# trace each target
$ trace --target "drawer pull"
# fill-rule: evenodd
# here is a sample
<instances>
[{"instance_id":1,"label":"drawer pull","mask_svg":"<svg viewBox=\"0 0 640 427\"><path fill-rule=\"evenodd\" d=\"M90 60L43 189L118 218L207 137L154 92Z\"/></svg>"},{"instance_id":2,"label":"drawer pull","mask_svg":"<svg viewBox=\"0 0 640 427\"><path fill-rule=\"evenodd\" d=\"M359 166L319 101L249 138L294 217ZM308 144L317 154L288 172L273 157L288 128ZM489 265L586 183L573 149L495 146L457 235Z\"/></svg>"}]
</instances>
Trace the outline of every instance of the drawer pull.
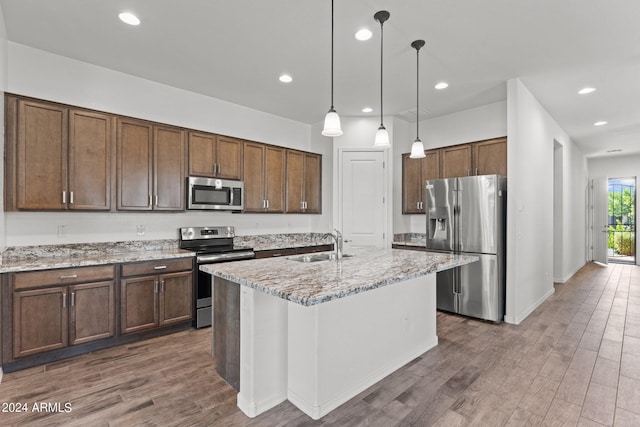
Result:
<instances>
[{"instance_id":1,"label":"drawer pull","mask_svg":"<svg viewBox=\"0 0 640 427\"><path fill-rule=\"evenodd\" d=\"M60 276L60 280L69 279L73 279L78 278L78 276L77 274L73 274L71 275L64 275Z\"/></svg>"},{"instance_id":2,"label":"drawer pull","mask_svg":"<svg viewBox=\"0 0 640 427\"><path fill-rule=\"evenodd\" d=\"M156 266L155 265L154 270L162 270L167 268L167 266L166 265L162 265L160 266Z\"/></svg>"}]
</instances>

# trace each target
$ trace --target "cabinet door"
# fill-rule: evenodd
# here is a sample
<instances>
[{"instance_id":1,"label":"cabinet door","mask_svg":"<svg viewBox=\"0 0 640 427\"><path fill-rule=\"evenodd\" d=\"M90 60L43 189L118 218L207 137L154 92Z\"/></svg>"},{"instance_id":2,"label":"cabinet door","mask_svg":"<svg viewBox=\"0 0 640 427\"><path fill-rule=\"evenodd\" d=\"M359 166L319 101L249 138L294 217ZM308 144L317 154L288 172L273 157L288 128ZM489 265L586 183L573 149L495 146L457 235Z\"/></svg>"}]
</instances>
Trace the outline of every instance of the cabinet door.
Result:
<instances>
[{"instance_id":1,"label":"cabinet door","mask_svg":"<svg viewBox=\"0 0 640 427\"><path fill-rule=\"evenodd\" d=\"M72 345L115 336L115 294L113 281L91 283L69 286L70 301L69 324L69 340Z\"/></svg>"},{"instance_id":2,"label":"cabinet door","mask_svg":"<svg viewBox=\"0 0 640 427\"><path fill-rule=\"evenodd\" d=\"M189 132L188 138L189 152L189 175L208 177L215 177L216 170L215 157L216 135L212 134L195 132Z\"/></svg>"},{"instance_id":3,"label":"cabinet door","mask_svg":"<svg viewBox=\"0 0 640 427\"><path fill-rule=\"evenodd\" d=\"M117 210L152 210L153 172L152 162L153 152L153 139L152 126L144 122L127 119L119 118L117 124Z\"/></svg>"},{"instance_id":4,"label":"cabinet door","mask_svg":"<svg viewBox=\"0 0 640 427\"><path fill-rule=\"evenodd\" d=\"M269 146L265 147L265 197L267 201L267 212L276 213L280 213L284 212L285 196L285 149Z\"/></svg>"},{"instance_id":5,"label":"cabinet door","mask_svg":"<svg viewBox=\"0 0 640 427\"><path fill-rule=\"evenodd\" d=\"M221 136L217 136L216 149L216 162L218 165L217 177L221 178L239 180L242 178L242 150L243 146L242 141L232 138Z\"/></svg>"},{"instance_id":6,"label":"cabinet door","mask_svg":"<svg viewBox=\"0 0 640 427\"><path fill-rule=\"evenodd\" d=\"M154 328L159 325L158 306L158 289L157 276L145 276L141 277L128 279L121 279L121 292L120 296L121 302L121 334L129 333Z\"/></svg>"},{"instance_id":7,"label":"cabinet door","mask_svg":"<svg viewBox=\"0 0 640 427\"><path fill-rule=\"evenodd\" d=\"M160 308L159 312L160 316L160 326L192 320L193 306L193 296L192 271L168 274L159 276L160 286L159 304Z\"/></svg>"},{"instance_id":8,"label":"cabinet door","mask_svg":"<svg viewBox=\"0 0 640 427\"><path fill-rule=\"evenodd\" d=\"M109 210L111 198L111 154L112 132L112 116L79 110L71 110L69 114L69 153L68 162L69 197L69 209L86 210Z\"/></svg>"},{"instance_id":9,"label":"cabinet door","mask_svg":"<svg viewBox=\"0 0 640 427\"><path fill-rule=\"evenodd\" d=\"M264 159L265 151L265 146L257 143L245 142L244 147L243 165L244 171L244 212L263 212L265 209L265 202L266 198L264 193L265 183L264 181L265 177L265 163Z\"/></svg>"},{"instance_id":10,"label":"cabinet door","mask_svg":"<svg viewBox=\"0 0 640 427\"><path fill-rule=\"evenodd\" d=\"M67 175L68 113L66 108L52 104L18 100L18 107L16 183L18 209L44 209L55 210L66 209L66 193L63 199L63 192L67 192Z\"/></svg>"},{"instance_id":11,"label":"cabinet door","mask_svg":"<svg viewBox=\"0 0 640 427\"><path fill-rule=\"evenodd\" d=\"M66 287L55 287L36 290L14 292L13 301L13 354L15 358L66 347L68 342L68 326L67 291Z\"/></svg>"},{"instance_id":12,"label":"cabinet door","mask_svg":"<svg viewBox=\"0 0 640 427\"><path fill-rule=\"evenodd\" d=\"M478 142L473 144L474 163L474 171L475 175L497 174L506 177L507 175L507 142L506 138L499 138L490 140Z\"/></svg>"},{"instance_id":13,"label":"cabinet door","mask_svg":"<svg viewBox=\"0 0 640 427\"><path fill-rule=\"evenodd\" d=\"M440 169L440 150L429 150L425 152L425 158L422 159L421 166L422 169L421 172L422 179L420 184L421 190L421 194L424 194L425 188L425 180L432 180L441 178ZM424 197L420 200L424 202Z\"/></svg>"},{"instance_id":14,"label":"cabinet door","mask_svg":"<svg viewBox=\"0 0 640 427\"><path fill-rule=\"evenodd\" d=\"M472 165L471 162L472 157L471 154L471 144L464 144L444 148L440 150L442 166L442 178L449 178L467 176L471 174Z\"/></svg>"},{"instance_id":15,"label":"cabinet door","mask_svg":"<svg viewBox=\"0 0 640 427\"><path fill-rule=\"evenodd\" d=\"M413 214L420 213L420 202L422 202L421 195L421 176L422 164L421 159L411 159L408 153L402 155L402 181L403 209L402 214Z\"/></svg>"},{"instance_id":16,"label":"cabinet door","mask_svg":"<svg viewBox=\"0 0 640 427\"><path fill-rule=\"evenodd\" d=\"M185 190L186 184L185 165L186 155L185 132L180 129L166 127L154 126L154 165L153 169L154 173L153 209L167 211L181 211L185 209Z\"/></svg>"},{"instance_id":17,"label":"cabinet door","mask_svg":"<svg viewBox=\"0 0 640 427\"><path fill-rule=\"evenodd\" d=\"M286 175L286 213L299 213L303 212L302 207L303 198L304 172L304 154L301 152L291 150L287 150L286 167L287 172Z\"/></svg>"},{"instance_id":18,"label":"cabinet door","mask_svg":"<svg viewBox=\"0 0 640 427\"><path fill-rule=\"evenodd\" d=\"M305 207L304 211L307 213L321 213L322 208L321 205L321 156L315 154L305 153L304 158L304 197Z\"/></svg>"}]
</instances>

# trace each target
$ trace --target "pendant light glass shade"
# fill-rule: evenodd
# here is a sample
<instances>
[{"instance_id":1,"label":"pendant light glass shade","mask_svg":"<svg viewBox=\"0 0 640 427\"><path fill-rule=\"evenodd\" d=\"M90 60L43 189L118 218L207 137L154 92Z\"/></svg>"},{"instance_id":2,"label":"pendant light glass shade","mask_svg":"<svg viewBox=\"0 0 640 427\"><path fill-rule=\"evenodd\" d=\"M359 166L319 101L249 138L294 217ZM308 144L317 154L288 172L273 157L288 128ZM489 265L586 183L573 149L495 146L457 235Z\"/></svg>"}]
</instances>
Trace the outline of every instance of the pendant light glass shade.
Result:
<instances>
[{"instance_id":1,"label":"pendant light glass shade","mask_svg":"<svg viewBox=\"0 0 640 427\"><path fill-rule=\"evenodd\" d=\"M321 133L322 135L330 137L335 137L343 135L343 132L341 128L340 118L336 111L332 107L328 112L325 117L324 122L324 127Z\"/></svg>"},{"instance_id":2,"label":"pendant light glass shade","mask_svg":"<svg viewBox=\"0 0 640 427\"><path fill-rule=\"evenodd\" d=\"M424 148L423 144L420 139L416 139L413 143L411 149L411 153L409 157L415 159L420 158L424 158L426 157Z\"/></svg>"},{"instance_id":3,"label":"pendant light glass shade","mask_svg":"<svg viewBox=\"0 0 640 427\"><path fill-rule=\"evenodd\" d=\"M380 106L380 125L376 133L374 141L374 148L388 148L391 146L388 132L384 126L383 121L383 23L389 19L390 15L388 11L380 11L374 14L374 19L380 23L381 31L380 60L380 100L381 98Z\"/></svg>"},{"instance_id":4,"label":"pendant light glass shade","mask_svg":"<svg viewBox=\"0 0 640 427\"><path fill-rule=\"evenodd\" d=\"M334 107L334 96L333 98L334 90L334 1L332 0L331 3L331 105L329 110L325 117L324 123L324 127L321 133L324 136L334 137L343 135L343 132L341 128L340 119Z\"/></svg>"},{"instance_id":5,"label":"pendant light glass shade","mask_svg":"<svg viewBox=\"0 0 640 427\"><path fill-rule=\"evenodd\" d=\"M419 137L419 50L424 46L425 42L424 40L417 40L413 42L412 41L411 46L416 49L416 71L417 69L416 76L416 138L412 145L411 149L411 153L409 157L414 159L421 158L425 158L426 156L424 152L424 146Z\"/></svg>"},{"instance_id":6,"label":"pendant light glass shade","mask_svg":"<svg viewBox=\"0 0 640 427\"><path fill-rule=\"evenodd\" d=\"M390 143L389 136L388 132L385 127L381 125L378 129L375 135L374 143L374 147L381 148L386 148L390 147Z\"/></svg>"}]
</instances>

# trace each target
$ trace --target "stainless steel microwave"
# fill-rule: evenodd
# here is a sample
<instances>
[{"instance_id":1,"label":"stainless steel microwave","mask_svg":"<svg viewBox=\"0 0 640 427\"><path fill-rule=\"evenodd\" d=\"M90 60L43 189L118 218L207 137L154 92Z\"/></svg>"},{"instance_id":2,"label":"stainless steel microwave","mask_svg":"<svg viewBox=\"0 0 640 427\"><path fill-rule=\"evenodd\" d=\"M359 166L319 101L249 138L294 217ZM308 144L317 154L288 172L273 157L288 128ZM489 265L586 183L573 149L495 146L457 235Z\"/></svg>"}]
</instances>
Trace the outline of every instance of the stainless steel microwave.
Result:
<instances>
[{"instance_id":1,"label":"stainless steel microwave","mask_svg":"<svg viewBox=\"0 0 640 427\"><path fill-rule=\"evenodd\" d=\"M188 193L187 208L190 210L223 210L242 211L244 207L244 185L243 181L217 179L213 178L197 177L188 177Z\"/></svg>"}]
</instances>

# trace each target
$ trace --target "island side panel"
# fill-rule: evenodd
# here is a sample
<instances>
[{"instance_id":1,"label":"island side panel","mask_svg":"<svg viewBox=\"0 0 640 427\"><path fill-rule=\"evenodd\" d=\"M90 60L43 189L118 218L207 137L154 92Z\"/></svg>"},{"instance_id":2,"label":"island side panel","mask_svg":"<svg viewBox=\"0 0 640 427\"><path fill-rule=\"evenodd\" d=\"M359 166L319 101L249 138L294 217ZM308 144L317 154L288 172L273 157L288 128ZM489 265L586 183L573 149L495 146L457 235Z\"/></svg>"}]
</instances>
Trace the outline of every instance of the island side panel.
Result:
<instances>
[{"instance_id":1,"label":"island side panel","mask_svg":"<svg viewBox=\"0 0 640 427\"><path fill-rule=\"evenodd\" d=\"M240 290L241 321L240 330L240 388L237 398L237 405L247 416L254 417L286 400L287 396L287 324L288 320L287 301L247 287L242 286Z\"/></svg>"},{"instance_id":2,"label":"island side panel","mask_svg":"<svg viewBox=\"0 0 640 427\"><path fill-rule=\"evenodd\" d=\"M288 303L288 399L313 419L318 419L394 371L437 345L436 324L436 274L431 274L311 307L306 307L293 303Z\"/></svg>"},{"instance_id":3,"label":"island side panel","mask_svg":"<svg viewBox=\"0 0 640 427\"><path fill-rule=\"evenodd\" d=\"M213 331L213 352L216 362L216 372L238 392L240 385L240 285L221 278L215 277L213 285L213 303L214 307L212 327Z\"/></svg>"}]
</instances>

